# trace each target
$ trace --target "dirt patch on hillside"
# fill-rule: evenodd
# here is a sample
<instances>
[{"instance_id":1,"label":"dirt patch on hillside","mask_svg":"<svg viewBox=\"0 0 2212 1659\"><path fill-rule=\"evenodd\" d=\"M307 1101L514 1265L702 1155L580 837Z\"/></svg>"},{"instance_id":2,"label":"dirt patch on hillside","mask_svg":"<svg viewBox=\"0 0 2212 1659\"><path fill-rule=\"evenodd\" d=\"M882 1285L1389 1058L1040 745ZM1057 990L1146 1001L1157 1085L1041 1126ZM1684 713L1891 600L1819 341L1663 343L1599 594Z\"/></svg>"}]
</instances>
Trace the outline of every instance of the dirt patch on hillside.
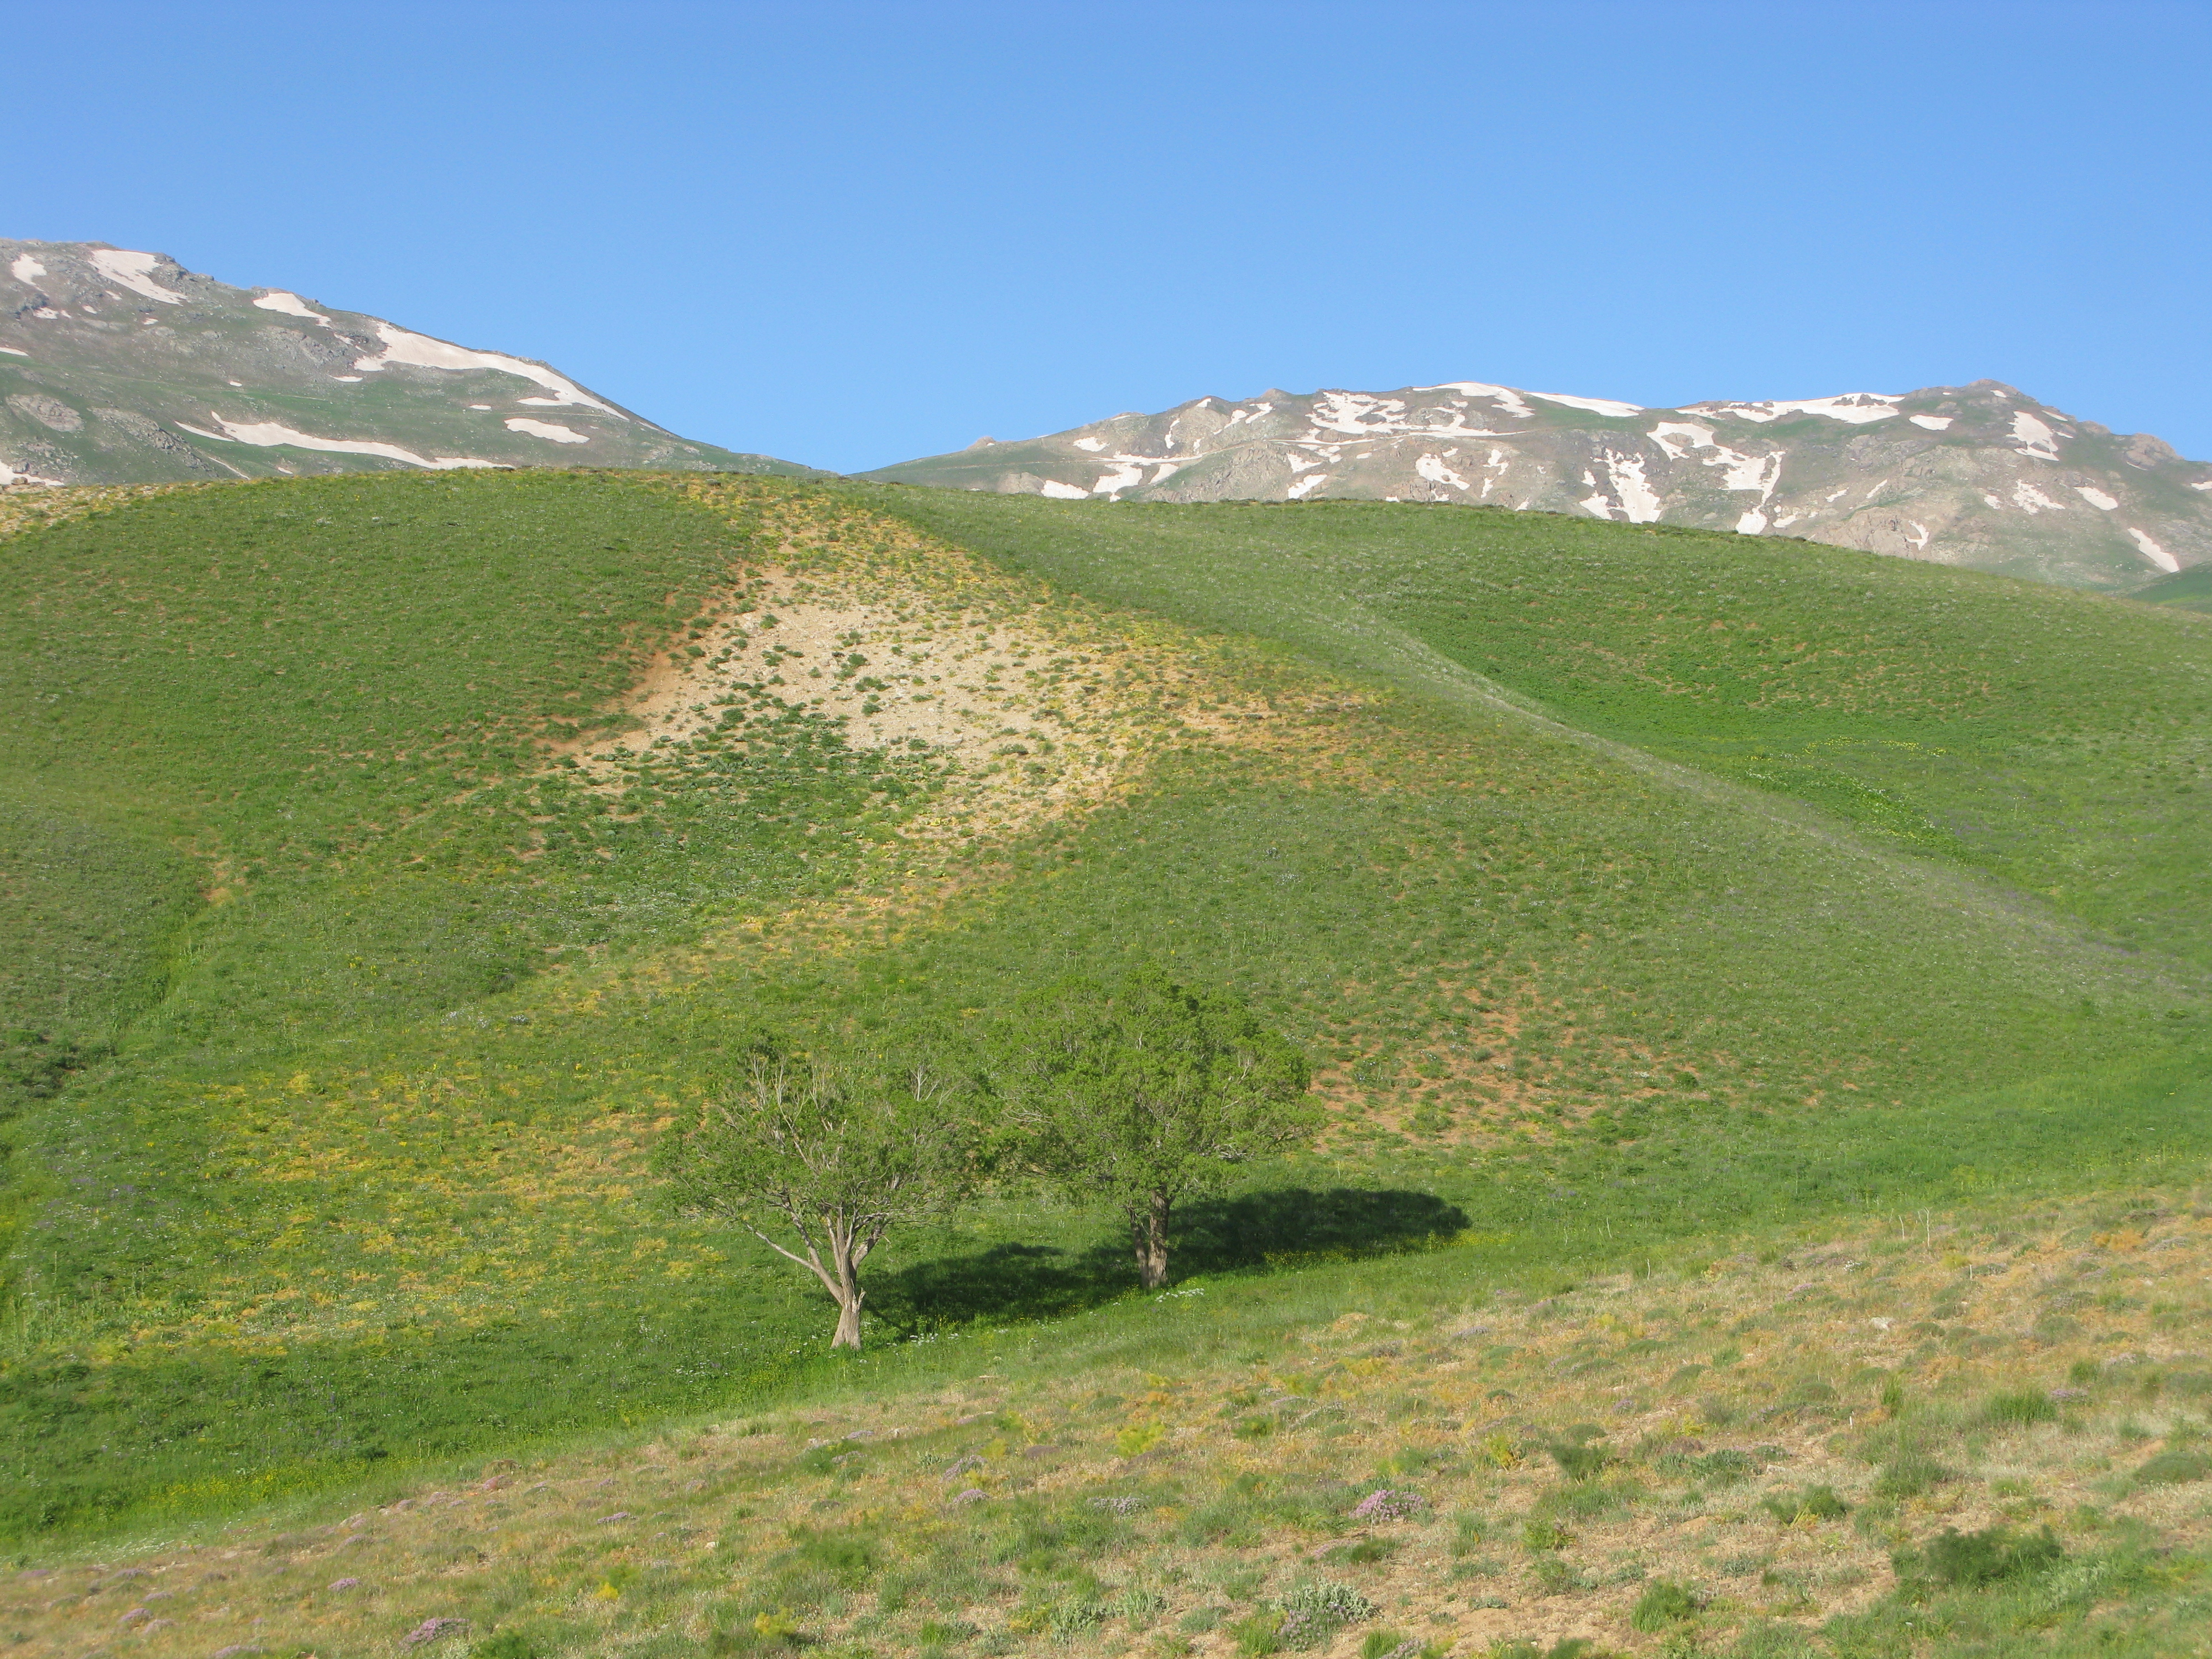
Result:
<instances>
[{"instance_id":1,"label":"dirt patch on hillside","mask_svg":"<svg viewBox=\"0 0 2212 1659\"><path fill-rule=\"evenodd\" d=\"M927 752L950 763L941 799L908 828L910 840L1014 835L1052 816L1109 799L1132 786L1158 752L1199 744L1266 744L1299 708L1351 707L1357 695L1316 682L1292 708L1254 691L1224 659L1224 646L1176 627L1110 613L1003 571L902 523L815 493L737 481L685 479L682 492L725 513L750 533L759 562L743 572L722 609L657 661L614 714L623 730L568 744L568 753L611 780L653 749L698 739L738 700L764 694L837 722L855 747Z\"/></svg>"},{"instance_id":2,"label":"dirt patch on hillside","mask_svg":"<svg viewBox=\"0 0 2212 1659\"><path fill-rule=\"evenodd\" d=\"M179 490L208 488L204 483L151 483L137 485L50 487L25 485L0 486L0 537L47 526L113 510L142 500Z\"/></svg>"}]
</instances>

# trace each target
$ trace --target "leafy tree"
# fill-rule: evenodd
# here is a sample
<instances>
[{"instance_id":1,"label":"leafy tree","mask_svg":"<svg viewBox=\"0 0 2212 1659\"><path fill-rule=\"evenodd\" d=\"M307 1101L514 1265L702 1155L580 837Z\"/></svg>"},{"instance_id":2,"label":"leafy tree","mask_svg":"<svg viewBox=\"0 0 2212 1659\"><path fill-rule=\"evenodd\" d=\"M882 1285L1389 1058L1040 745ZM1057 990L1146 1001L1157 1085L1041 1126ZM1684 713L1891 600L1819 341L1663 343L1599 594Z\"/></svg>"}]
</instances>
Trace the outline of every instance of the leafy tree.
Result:
<instances>
[{"instance_id":1,"label":"leafy tree","mask_svg":"<svg viewBox=\"0 0 2212 1659\"><path fill-rule=\"evenodd\" d=\"M1319 1119L1306 1097L1310 1075L1305 1058L1231 994L1183 988L1154 969L1140 969L1113 988L1073 977L1025 998L1000 1026L995 1076L1024 1163L1076 1194L1104 1197L1127 1216L1139 1280L1155 1289L1168 1278L1168 1224L1176 1202L1220 1187L1235 1164L1301 1140Z\"/></svg>"},{"instance_id":2,"label":"leafy tree","mask_svg":"<svg viewBox=\"0 0 2212 1659\"><path fill-rule=\"evenodd\" d=\"M751 1043L738 1075L707 1102L695 1121L662 1142L656 1160L679 1210L742 1226L822 1282L839 1309L833 1347L860 1347L861 1267L890 1225L940 1212L967 1193L975 1171L972 1088L938 1042L926 1037L840 1051L801 1051L769 1037Z\"/></svg>"}]
</instances>

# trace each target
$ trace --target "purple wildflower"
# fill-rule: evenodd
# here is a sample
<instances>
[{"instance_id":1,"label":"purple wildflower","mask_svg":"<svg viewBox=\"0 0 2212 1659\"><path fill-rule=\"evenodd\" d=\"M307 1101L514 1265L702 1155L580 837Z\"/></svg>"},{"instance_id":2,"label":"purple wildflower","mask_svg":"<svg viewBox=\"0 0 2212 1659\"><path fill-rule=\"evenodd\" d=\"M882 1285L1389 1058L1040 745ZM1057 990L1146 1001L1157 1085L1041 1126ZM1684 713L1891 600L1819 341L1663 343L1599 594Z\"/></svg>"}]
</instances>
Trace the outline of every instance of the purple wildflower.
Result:
<instances>
[{"instance_id":1,"label":"purple wildflower","mask_svg":"<svg viewBox=\"0 0 2212 1659\"><path fill-rule=\"evenodd\" d=\"M1354 1519L1373 1521L1395 1521L1414 1515L1426 1507L1426 1501L1420 1494L1408 1491L1383 1488L1376 1491L1362 1500L1352 1511Z\"/></svg>"}]
</instances>

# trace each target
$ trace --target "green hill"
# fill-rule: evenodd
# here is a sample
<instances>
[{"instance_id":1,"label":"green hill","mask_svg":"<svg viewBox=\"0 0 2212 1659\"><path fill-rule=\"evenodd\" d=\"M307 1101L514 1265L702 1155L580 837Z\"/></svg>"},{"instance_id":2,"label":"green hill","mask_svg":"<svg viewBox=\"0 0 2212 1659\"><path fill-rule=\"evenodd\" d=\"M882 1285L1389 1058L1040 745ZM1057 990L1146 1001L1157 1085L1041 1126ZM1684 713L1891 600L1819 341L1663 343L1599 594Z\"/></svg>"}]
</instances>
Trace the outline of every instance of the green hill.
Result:
<instances>
[{"instance_id":1,"label":"green hill","mask_svg":"<svg viewBox=\"0 0 2212 1659\"><path fill-rule=\"evenodd\" d=\"M2202 611L2212 607L2212 573L2191 568L2159 580L2136 590L2131 596L2142 602Z\"/></svg>"},{"instance_id":2,"label":"green hill","mask_svg":"<svg viewBox=\"0 0 2212 1659\"><path fill-rule=\"evenodd\" d=\"M820 1307L767 1253L660 1212L645 1154L749 1030L991 1009L1046 975L1146 959L1240 991L1313 1054L1333 1123L1320 1148L1187 1218L1181 1270L1288 1296L1314 1259L1416 1249L1455 1231L1454 1282L1553 1290L1776 1230L1866 1225L1871 1215L2188 1182L2212 1145L2203 1101L2211 921L2194 880L2212 626L2195 615L1813 545L1529 514L1373 503L1099 505L886 487L540 472L340 477L177 491L8 536L0 801L8 836L8 1326L0 1370L0 1527L27 1539L198 1514L828 1387ZM1012 1193L951 1228L896 1239L876 1267L874 1343L1061 1319L1131 1295L1109 1222Z\"/></svg>"}]
</instances>

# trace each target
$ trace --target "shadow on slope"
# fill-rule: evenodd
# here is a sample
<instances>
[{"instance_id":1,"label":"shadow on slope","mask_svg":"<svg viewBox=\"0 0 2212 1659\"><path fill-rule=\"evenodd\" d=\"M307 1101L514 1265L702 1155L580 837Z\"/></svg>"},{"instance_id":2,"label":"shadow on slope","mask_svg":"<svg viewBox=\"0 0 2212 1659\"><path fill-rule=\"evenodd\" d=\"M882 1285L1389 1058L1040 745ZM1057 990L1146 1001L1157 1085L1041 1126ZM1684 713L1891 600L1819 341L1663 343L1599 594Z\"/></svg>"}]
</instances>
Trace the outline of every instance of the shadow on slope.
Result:
<instances>
[{"instance_id":1,"label":"shadow on slope","mask_svg":"<svg viewBox=\"0 0 2212 1659\"><path fill-rule=\"evenodd\" d=\"M1386 1255L1455 1237L1470 1224L1462 1208L1432 1194L1412 1190L1292 1188L1192 1202L1176 1212L1171 1230L1171 1261L1177 1277ZM933 1259L880 1277L870 1292L869 1310L904 1335L988 1319L1034 1319L1070 1313L1125 1294L1137 1285L1129 1249L1111 1235L1078 1252L1051 1245L1005 1243L972 1255Z\"/></svg>"}]
</instances>

